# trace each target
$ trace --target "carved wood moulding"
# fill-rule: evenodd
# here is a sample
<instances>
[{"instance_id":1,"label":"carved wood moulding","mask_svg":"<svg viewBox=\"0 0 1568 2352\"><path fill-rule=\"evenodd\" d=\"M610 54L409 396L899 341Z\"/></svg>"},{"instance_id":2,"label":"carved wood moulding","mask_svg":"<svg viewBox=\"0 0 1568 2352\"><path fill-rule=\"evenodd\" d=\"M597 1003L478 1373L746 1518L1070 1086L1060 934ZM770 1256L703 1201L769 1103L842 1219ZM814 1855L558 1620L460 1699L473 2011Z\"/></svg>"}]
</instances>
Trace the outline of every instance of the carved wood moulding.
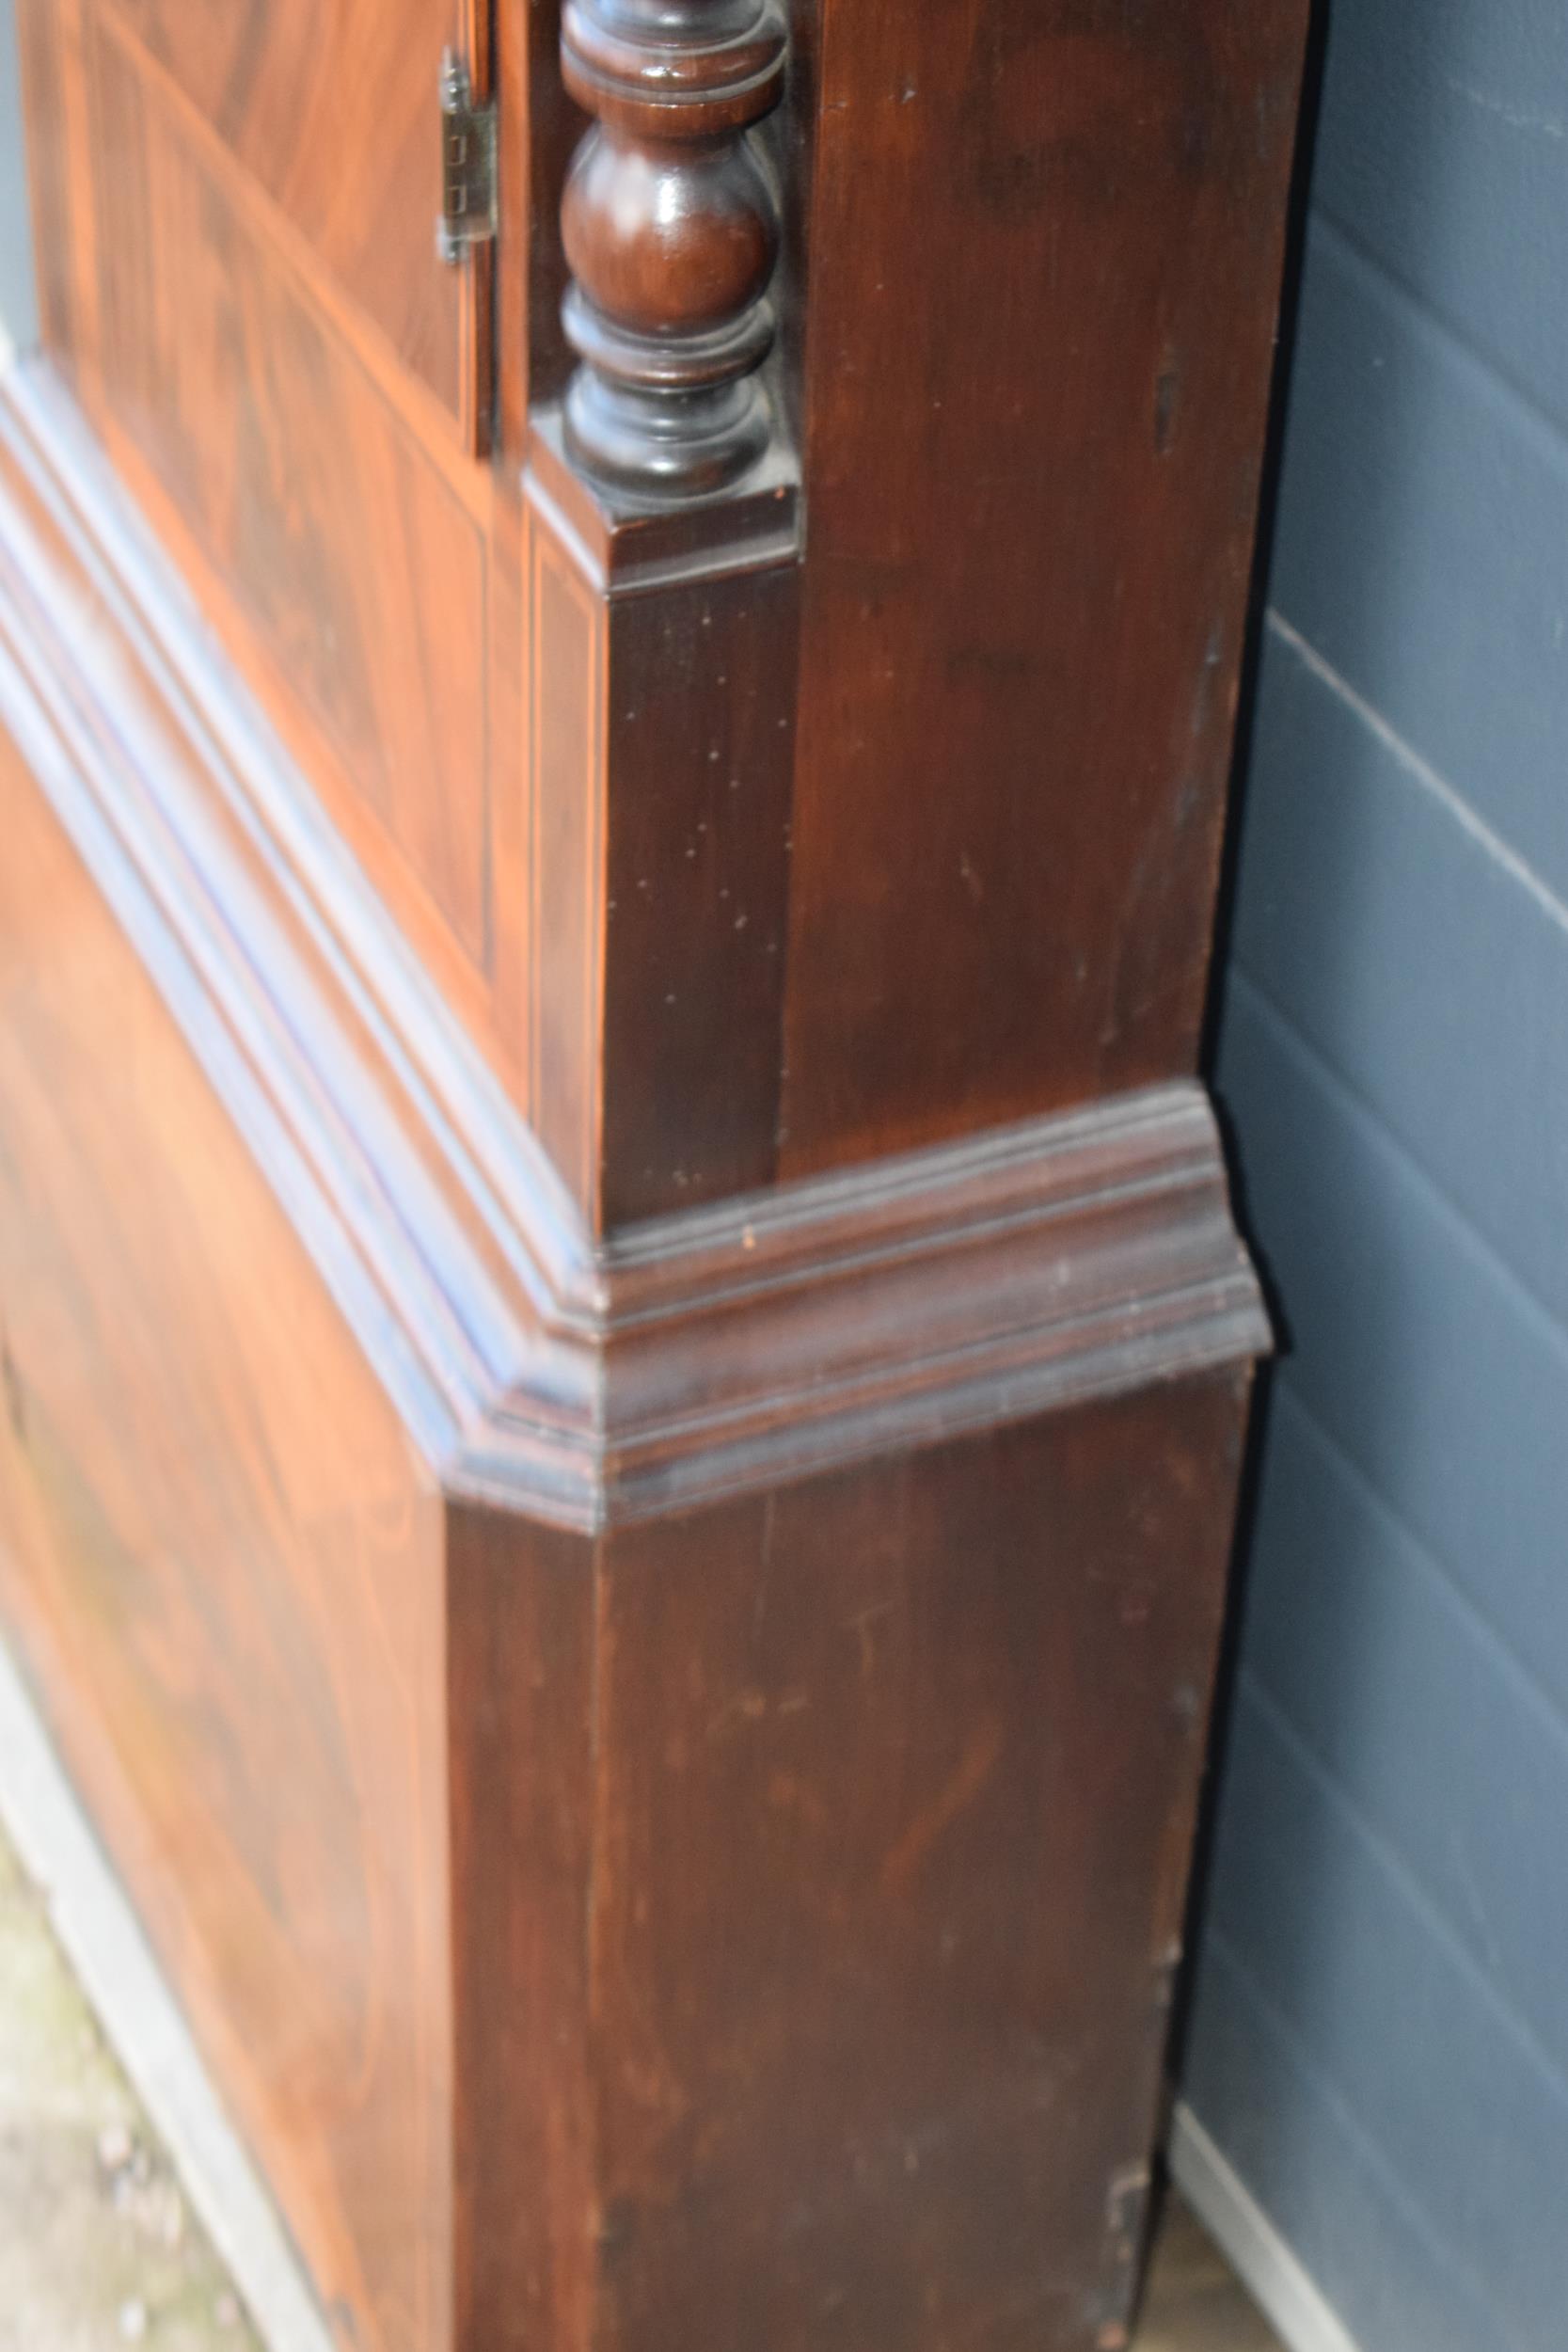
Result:
<instances>
[{"instance_id":1,"label":"carved wood moulding","mask_svg":"<svg viewBox=\"0 0 1568 2352\"><path fill-rule=\"evenodd\" d=\"M191 630L161 557L40 387L18 373L0 401L0 707L8 726L311 1251L326 1284L450 1491L511 1505L560 1524L590 1528L657 1516L906 1445L1243 1360L1269 1343L1256 1281L1231 1219L1219 1140L1203 1089L1193 1080L1145 1089L1082 1110L626 1227L595 1241L531 1136L402 946L374 898L309 812L306 787Z\"/></svg>"}]
</instances>

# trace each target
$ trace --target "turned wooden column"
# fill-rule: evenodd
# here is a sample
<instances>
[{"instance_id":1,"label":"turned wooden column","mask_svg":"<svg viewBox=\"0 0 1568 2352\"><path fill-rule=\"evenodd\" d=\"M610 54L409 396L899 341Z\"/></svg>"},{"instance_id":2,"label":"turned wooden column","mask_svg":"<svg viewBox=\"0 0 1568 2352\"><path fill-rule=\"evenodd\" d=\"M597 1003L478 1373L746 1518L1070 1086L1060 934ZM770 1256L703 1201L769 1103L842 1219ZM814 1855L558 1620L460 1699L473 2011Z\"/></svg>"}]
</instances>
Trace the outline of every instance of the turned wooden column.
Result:
<instances>
[{"instance_id":1,"label":"turned wooden column","mask_svg":"<svg viewBox=\"0 0 1568 2352\"><path fill-rule=\"evenodd\" d=\"M566 446L586 473L610 488L647 498L691 498L724 488L761 458L772 430L768 401L757 374L773 341L774 318L766 297L779 250L778 199L748 131L779 103L787 50L783 18L768 0L568 0L562 20L562 64L567 89L597 119L578 149L566 183L561 227L573 282L562 311L566 334L582 362L566 396Z\"/></svg>"},{"instance_id":2,"label":"turned wooden column","mask_svg":"<svg viewBox=\"0 0 1568 2352\"><path fill-rule=\"evenodd\" d=\"M776 336L769 293L782 236L779 197L752 128L784 103L789 57L783 16L766 0L576 0L562 11L560 60L564 87L595 118L566 168L560 228L571 278L561 312L573 360L562 396L535 403L525 469L534 810L551 812L537 834L529 937L533 1125L594 1231L771 1181L777 1167L802 567L800 465L763 369ZM798 372L800 350L776 355Z\"/></svg>"}]
</instances>

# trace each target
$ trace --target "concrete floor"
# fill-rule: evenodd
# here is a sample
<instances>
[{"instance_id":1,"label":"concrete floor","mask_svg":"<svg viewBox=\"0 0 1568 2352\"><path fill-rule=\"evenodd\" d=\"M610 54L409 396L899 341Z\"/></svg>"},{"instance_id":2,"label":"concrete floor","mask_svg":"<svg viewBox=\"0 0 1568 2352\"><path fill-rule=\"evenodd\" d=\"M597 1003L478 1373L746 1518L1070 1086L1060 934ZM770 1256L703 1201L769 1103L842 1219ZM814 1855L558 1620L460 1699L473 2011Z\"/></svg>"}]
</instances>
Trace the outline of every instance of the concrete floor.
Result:
<instances>
[{"instance_id":1,"label":"concrete floor","mask_svg":"<svg viewBox=\"0 0 1568 2352\"><path fill-rule=\"evenodd\" d=\"M0 2352L119 2352L139 2341L167 2352L260 2352L237 2296L213 2252L49 1929L42 1899L25 1879L9 1845L0 1837Z\"/></svg>"},{"instance_id":2,"label":"concrete floor","mask_svg":"<svg viewBox=\"0 0 1568 2352\"><path fill-rule=\"evenodd\" d=\"M154 2352L261 2352L254 2330L51 1931L45 1905L0 1835L0 2352L119 2352L139 2342ZM1174 2197L1166 2207L1135 2352L1279 2352L1278 2344L1191 2216Z\"/></svg>"},{"instance_id":3,"label":"concrete floor","mask_svg":"<svg viewBox=\"0 0 1568 2352\"><path fill-rule=\"evenodd\" d=\"M1162 2213L1142 2316L1131 2352L1284 2352L1280 2341L1241 2287L1219 2252L1180 2197L1171 2191Z\"/></svg>"}]
</instances>

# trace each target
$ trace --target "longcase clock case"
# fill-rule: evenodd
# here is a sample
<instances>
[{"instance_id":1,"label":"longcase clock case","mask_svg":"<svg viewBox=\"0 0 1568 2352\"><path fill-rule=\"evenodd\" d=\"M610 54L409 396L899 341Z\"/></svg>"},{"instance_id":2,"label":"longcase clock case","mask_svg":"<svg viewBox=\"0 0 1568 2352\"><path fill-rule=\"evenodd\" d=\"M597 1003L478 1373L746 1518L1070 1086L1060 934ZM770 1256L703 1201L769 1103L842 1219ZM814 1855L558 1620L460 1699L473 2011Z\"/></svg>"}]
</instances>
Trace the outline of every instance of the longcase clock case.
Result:
<instances>
[{"instance_id":1,"label":"longcase clock case","mask_svg":"<svg viewBox=\"0 0 1568 2352\"><path fill-rule=\"evenodd\" d=\"M355 2352L1107 2352L1127 2343L1252 1364L1268 1339L1197 1065L1293 148L1307 0L18 0L44 343L0 388L0 1612L66 1760L300 2250L330 2330Z\"/></svg>"}]
</instances>

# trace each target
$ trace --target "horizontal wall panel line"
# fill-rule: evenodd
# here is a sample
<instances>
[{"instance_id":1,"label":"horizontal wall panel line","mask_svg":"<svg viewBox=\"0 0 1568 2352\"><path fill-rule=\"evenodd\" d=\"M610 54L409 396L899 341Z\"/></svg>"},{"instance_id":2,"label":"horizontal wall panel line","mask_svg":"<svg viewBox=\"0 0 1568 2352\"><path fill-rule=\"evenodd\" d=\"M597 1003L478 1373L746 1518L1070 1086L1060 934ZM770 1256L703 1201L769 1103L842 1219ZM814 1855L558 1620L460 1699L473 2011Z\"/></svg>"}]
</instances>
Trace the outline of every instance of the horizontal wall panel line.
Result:
<instances>
[{"instance_id":1,"label":"horizontal wall panel line","mask_svg":"<svg viewBox=\"0 0 1568 2352\"><path fill-rule=\"evenodd\" d=\"M1266 617L1270 634L1291 653L1326 691L1336 697L1373 735L1407 780L1433 798L1491 862L1526 893L1560 931L1568 936L1568 908L1533 868L1481 817L1461 792L1402 738L1383 715L1348 682L1279 610L1271 607Z\"/></svg>"},{"instance_id":2,"label":"horizontal wall panel line","mask_svg":"<svg viewBox=\"0 0 1568 2352\"><path fill-rule=\"evenodd\" d=\"M1336 2085L1328 2078L1259 1983L1252 1967L1220 1930L1211 1925L1203 1930L1201 1969L1224 1980L1224 2003L1243 2019L1249 2011L1259 2042L1272 2045L1271 2065L1285 2070L1320 2108L1354 2163L1360 2168L1409 2234L1427 2276L1441 2280L1443 2296L1478 2316L1485 2314L1487 2333L1477 2328L1471 2341L1492 2352L1541 2352L1495 2330L1495 2299L1483 2280L1456 2258L1448 2240L1410 2193L1402 2178ZM1255 2196L1259 2185L1224 2142L1225 2119L1210 2111L1188 2090L1193 2109ZM1259 2198L1259 2203L1287 2244L1291 2244L1291 2218ZM1364 2352L1378 2352L1370 2339L1362 2338Z\"/></svg>"},{"instance_id":3,"label":"horizontal wall panel line","mask_svg":"<svg viewBox=\"0 0 1568 2352\"><path fill-rule=\"evenodd\" d=\"M1333 1463L1380 1526L1396 1534L1414 1561L1458 1608L1477 1643L1511 1683L1515 1696L1545 1728L1550 1738L1562 1748L1564 1766L1568 1771L1568 1715L1501 1629L1480 1606L1450 1565L1399 1512L1286 1376L1275 1380L1271 1389L1269 1411L1283 1410L1297 1421L1309 1440Z\"/></svg>"},{"instance_id":4,"label":"horizontal wall panel line","mask_svg":"<svg viewBox=\"0 0 1568 2352\"><path fill-rule=\"evenodd\" d=\"M1454 2281L1468 2299L1486 2307L1492 2300L1485 2281L1457 2259L1441 2231L1412 2196L1404 2181L1339 2087L1330 2079L1259 1983L1253 1969L1224 1931L1210 1918L1202 1930L1202 1963L1217 1960L1231 1982L1232 1993L1251 2007L1266 2036L1277 2044L1291 2069L1309 2086L1438 2272ZM1489 2352L1532 2352L1532 2347L1497 2342ZM1206 2128L1213 2132L1213 2122L1205 2117Z\"/></svg>"},{"instance_id":5,"label":"horizontal wall panel line","mask_svg":"<svg viewBox=\"0 0 1568 2352\"><path fill-rule=\"evenodd\" d=\"M1438 1181L1403 1137L1385 1121L1377 1106L1307 1035L1263 983L1236 957L1229 965L1226 986L1243 993L1257 1016L1275 1033L1282 1049L1293 1055L1356 1121L1370 1129L1443 1217L1494 1270L1499 1285L1560 1356L1568 1357L1568 1327L1529 1286L1512 1263ZM1266 1257L1266 1237L1254 1232L1250 1237L1262 1247ZM1245 1140L1243 1133L1241 1150L1244 1176Z\"/></svg>"},{"instance_id":6,"label":"horizontal wall panel line","mask_svg":"<svg viewBox=\"0 0 1568 2352\"><path fill-rule=\"evenodd\" d=\"M1558 420L1497 356L1466 332L1462 322L1426 298L1364 242L1329 202L1317 199L1310 207L1310 235L1336 247L1343 262L1410 320L1418 333L1441 344L1451 359L1487 386L1488 394L1516 416L1522 434L1549 443L1560 462L1568 456L1568 437Z\"/></svg>"},{"instance_id":7,"label":"horizontal wall panel line","mask_svg":"<svg viewBox=\"0 0 1568 2352\"><path fill-rule=\"evenodd\" d=\"M1397 1850L1364 1815L1348 1790L1327 1771L1243 1657L1237 1678L1237 1692L1256 1710L1293 1764L1353 1839L1356 1840L1421 1921L1436 1947L1449 1961L1504 2039L1512 2042L1541 2080L1543 2090L1568 2110L1568 2074L1499 1990L1495 1979L1463 1944L1448 1917Z\"/></svg>"},{"instance_id":8,"label":"horizontal wall panel line","mask_svg":"<svg viewBox=\"0 0 1568 2352\"><path fill-rule=\"evenodd\" d=\"M1383 296L1382 284L1350 262L1338 240L1318 239L1303 281L1299 338L1268 596L1305 640L1568 902L1568 803L1561 794L1561 744L1568 732L1568 626L1560 549L1568 534L1568 443L1522 424L1487 378ZM1277 770L1288 751L1269 735L1266 694L1254 771Z\"/></svg>"}]
</instances>

